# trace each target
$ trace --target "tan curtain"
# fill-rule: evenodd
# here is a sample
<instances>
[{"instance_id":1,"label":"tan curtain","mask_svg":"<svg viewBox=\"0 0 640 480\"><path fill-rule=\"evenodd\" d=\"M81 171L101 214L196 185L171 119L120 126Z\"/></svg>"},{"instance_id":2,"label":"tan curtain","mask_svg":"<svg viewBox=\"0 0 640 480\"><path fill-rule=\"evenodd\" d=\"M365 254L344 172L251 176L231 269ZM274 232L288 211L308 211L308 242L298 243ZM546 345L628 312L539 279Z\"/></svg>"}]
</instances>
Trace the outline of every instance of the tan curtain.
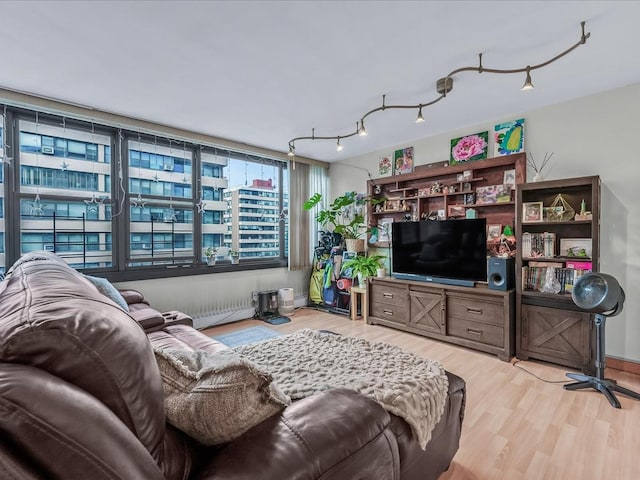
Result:
<instances>
[{"instance_id":1,"label":"tan curtain","mask_svg":"<svg viewBox=\"0 0 640 480\"><path fill-rule=\"evenodd\" d=\"M311 267L313 258L313 250L318 240L318 228L312 212L304 210L303 205L308 198L316 192L324 195L328 190L328 181L327 170L322 167L296 163L294 168L290 169L290 177L289 225L289 270L293 271L306 269Z\"/></svg>"}]
</instances>

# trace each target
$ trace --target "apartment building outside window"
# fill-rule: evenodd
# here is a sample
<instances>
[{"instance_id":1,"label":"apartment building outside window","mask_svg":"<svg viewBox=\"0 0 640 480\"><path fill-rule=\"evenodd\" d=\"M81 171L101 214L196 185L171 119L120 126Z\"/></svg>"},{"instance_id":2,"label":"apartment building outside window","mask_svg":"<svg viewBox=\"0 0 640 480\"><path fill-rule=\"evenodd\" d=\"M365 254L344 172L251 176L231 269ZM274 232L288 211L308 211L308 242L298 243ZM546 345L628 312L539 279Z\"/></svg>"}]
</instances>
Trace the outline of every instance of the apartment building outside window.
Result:
<instances>
[{"instance_id":1,"label":"apartment building outside window","mask_svg":"<svg viewBox=\"0 0 640 480\"><path fill-rule=\"evenodd\" d=\"M212 273L205 266L204 249L210 246L229 251L234 241L226 238L229 232L240 226L248 232L237 237L236 248L242 252L240 267L228 265L229 269L261 268L285 265L287 240L285 206L286 201L287 163L250 154L120 129L8 106L0 124L0 242L0 273L21 255L29 251L44 250L56 252L76 269L98 273L114 280L140 279L196 273ZM257 197L250 187L242 196L258 222L247 222L230 214L232 206L227 200L231 180L240 186L246 184L239 177L249 173L259 182L266 182ZM10 162L4 160L8 150L15 152ZM224 260L215 271L225 271ZM9 235L5 228L5 223L12 225Z\"/></svg>"}]
</instances>

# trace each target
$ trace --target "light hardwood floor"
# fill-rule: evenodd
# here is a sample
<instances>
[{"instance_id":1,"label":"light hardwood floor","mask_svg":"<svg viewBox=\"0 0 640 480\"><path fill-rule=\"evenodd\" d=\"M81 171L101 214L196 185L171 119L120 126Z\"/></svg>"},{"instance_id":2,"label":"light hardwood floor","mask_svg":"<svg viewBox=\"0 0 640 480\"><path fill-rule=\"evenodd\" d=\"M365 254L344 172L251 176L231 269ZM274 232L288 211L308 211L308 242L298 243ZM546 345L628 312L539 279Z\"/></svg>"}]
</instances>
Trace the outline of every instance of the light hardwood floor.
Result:
<instances>
[{"instance_id":1,"label":"light hardwood floor","mask_svg":"<svg viewBox=\"0 0 640 480\"><path fill-rule=\"evenodd\" d=\"M418 355L438 361L448 370L463 378L467 385L467 401L460 448L449 469L439 480L515 480L519 479L582 480L635 480L640 478L640 402L617 394L623 409L613 409L602 394L593 390L565 391L560 383L546 383L523 371L520 366L546 380L564 382L567 369L537 362L503 362L493 356L380 326L366 325L362 320L350 321L348 317L305 308L297 310L290 323L273 326L257 320L247 320L204 330L207 335L213 336L256 325L266 326L287 334L303 328L326 329L342 334L393 344ZM621 385L640 392L640 376L607 368L607 378L615 378Z\"/></svg>"}]
</instances>

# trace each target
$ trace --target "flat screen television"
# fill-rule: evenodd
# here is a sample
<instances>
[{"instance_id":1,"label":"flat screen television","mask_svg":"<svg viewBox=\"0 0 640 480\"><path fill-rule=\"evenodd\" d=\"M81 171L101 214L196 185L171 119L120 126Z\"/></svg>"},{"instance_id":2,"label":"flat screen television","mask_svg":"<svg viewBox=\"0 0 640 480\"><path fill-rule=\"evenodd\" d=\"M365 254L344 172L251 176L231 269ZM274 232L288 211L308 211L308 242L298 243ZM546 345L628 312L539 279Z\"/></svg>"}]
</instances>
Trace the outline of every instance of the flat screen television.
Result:
<instances>
[{"instance_id":1,"label":"flat screen television","mask_svg":"<svg viewBox=\"0 0 640 480\"><path fill-rule=\"evenodd\" d=\"M487 281L487 254L486 219L449 219L439 221L429 220L414 222L393 222L392 227L392 276L397 278L466 286L473 286L476 281Z\"/></svg>"}]
</instances>

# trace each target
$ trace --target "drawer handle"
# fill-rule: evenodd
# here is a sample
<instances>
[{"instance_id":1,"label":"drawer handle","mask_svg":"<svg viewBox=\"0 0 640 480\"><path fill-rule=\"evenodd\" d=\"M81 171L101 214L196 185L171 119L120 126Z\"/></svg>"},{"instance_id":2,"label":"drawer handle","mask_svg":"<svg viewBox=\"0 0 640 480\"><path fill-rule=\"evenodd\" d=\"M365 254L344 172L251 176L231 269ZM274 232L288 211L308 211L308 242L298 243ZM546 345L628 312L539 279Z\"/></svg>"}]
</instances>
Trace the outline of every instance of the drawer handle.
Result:
<instances>
[{"instance_id":1,"label":"drawer handle","mask_svg":"<svg viewBox=\"0 0 640 480\"><path fill-rule=\"evenodd\" d=\"M469 328L467 328L467 332L474 335L481 336L483 335L483 332L480 330L476 330Z\"/></svg>"},{"instance_id":2,"label":"drawer handle","mask_svg":"<svg viewBox=\"0 0 640 480\"><path fill-rule=\"evenodd\" d=\"M386 293L386 292L382 294L383 297L388 298L393 298L394 295L391 293Z\"/></svg>"},{"instance_id":3,"label":"drawer handle","mask_svg":"<svg viewBox=\"0 0 640 480\"><path fill-rule=\"evenodd\" d=\"M383 312L385 315L389 315L391 316L393 315L393 311L387 310L383 310Z\"/></svg>"},{"instance_id":4,"label":"drawer handle","mask_svg":"<svg viewBox=\"0 0 640 480\"><path fill-rule=\"evenodd\" d=\"M467 312L470 313L477 314L481 315L483 312L483 310L478 308L473 308L467 307Z\"/></svg>"}]
</instances>

